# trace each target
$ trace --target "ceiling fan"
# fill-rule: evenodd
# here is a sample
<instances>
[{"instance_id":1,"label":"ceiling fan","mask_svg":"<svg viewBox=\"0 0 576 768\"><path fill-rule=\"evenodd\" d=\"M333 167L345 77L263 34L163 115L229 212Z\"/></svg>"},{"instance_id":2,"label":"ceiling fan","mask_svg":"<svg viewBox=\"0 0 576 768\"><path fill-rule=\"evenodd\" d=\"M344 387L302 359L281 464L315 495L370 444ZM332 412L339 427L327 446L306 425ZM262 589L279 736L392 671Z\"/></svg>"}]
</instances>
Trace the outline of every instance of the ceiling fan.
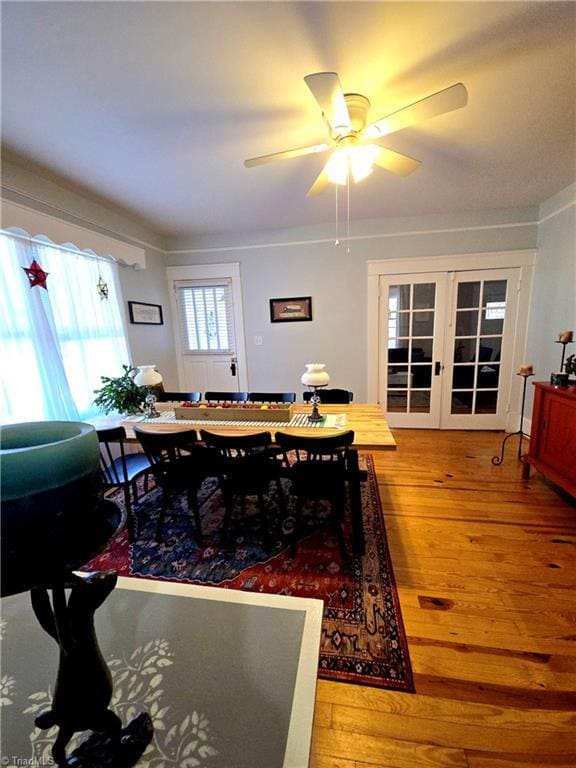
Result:
<instances>
[{"instance_id":1,"label":"ceiling fan","mask_svg":"<svg viewBox=\"0 0 576 768\"><path fill-rule=\"evenodd\" d=\"M367 125L367 117L370 106L369 100L361 94L343 92L337 72L321 72L307 75L304 79L321 109L329 130L329 142L246 159L244 166L250 167L304 155L331 152L330 156L323 169L306 195L315 196L322 192L329 183L346 184L350 175L356 183L369 175L375 165L402 176L407 176L420 166L420 161L387 148L381 144L382 139L388 135L433 117L466 106L468 98L467 90L462 83L458 83L407 106Z\"/></svg>"}]
</instances>

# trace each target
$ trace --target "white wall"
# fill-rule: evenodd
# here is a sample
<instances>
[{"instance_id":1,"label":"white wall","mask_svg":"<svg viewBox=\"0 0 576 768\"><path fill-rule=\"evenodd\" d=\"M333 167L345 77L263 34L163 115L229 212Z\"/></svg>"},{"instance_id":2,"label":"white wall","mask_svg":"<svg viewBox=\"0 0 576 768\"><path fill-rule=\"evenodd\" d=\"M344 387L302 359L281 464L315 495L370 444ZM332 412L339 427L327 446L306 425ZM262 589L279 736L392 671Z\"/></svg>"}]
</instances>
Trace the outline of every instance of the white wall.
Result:
<instances>
[{"instance_id":1,"label":"white wall","mask_svg":"<svg viewBox=\"0 0 576 768\"><path fill-rule=\"evenodd\" d=\"M560 331L570 329L576 333L576 182L540 205L538 233L538 258L535 272L530 319L528 329L527 360L534 363L536 377L530 381L549 381L550 373L559 370L562 346L555 343ZM532 388L530 388L527 403L526 413L531 414ZM576 353L576 344L567 346L566 355Z\"/></svg>"},{"instance_id":2,"label":"white wall","mask_svg":"<svg viewBox=\"0 0 576 768\"><path fill-rule=\"evenodd\" d=\"M560 330L576 328L576 183L535 208L374 220L352 220L350 254L345 243L333 246L333 226L238 234L232 239L224 235L200 239L165 239L127 212L58 181L33 166L7 158L2 167L2 197L146 248L147 269L139 272L125 267L120 270L132 363L156 363L164 375L167 389L178 386L165 266L235 261L241 263L250 389L302 389L299 381L305 362L324 361L332 373L332 385L353 389L357 401L364 400L366 387L366 263L368 259L401 258L539 248L531 306L526 361L534 363L538 380L547 380L560 361L560 347L554 343ZM270 324L268 298L312 295L314 320L309 323ZM163 327L129 325L127 300L162 304L165 320ZM263 346L254 345L254 336L262 336Z\"/></svg>"},{"instance_id":3,"label":"white wall","mask_svg":"<svg viewBox=\"0 0 576 768\"><path fill-rule=\"evenodd\" d=\"M145 248L146 270L136 270L131 267L120 266L119 270L129 347L133 365L155 363L164 375L167 388L177 387L177 374L173 349L173 335L165 270L164 239L136 218L119 209L109 202L92 198L86 191L71 187L64 182L30 163L20 163L13 155L2 155L2 198L45 214L77 225L85 229ZM130 325L127 302L130 300L161 304L164 312L164 326Z\"/></svg>"},{"instance_id":4,"label":"white wall","mask_svg":"<svg viewBox=\"0 0 576 768\"><path fill-rule=\"evenodd\" d=\"M358 402L366 399L366 264L368 259L401 258L535 248L537 233L537 209L523 209L507 211L485 211L473 214L443 215L399 219L356 221L352 223L353 238L348 246L342 242L337 248L323 227L276 232L240 234L228 245L222 237L199 241L173 240L168 242L167 265L178 265L236 261L241 262L249 383L251 389L293 390L301 394L300 376L307 362L325 362L332 378L331 386L352 389ZM269 298L312 295L313 322L271 324L269 316ZM262 336L263 346L255 346L254 336Z\"/></svg>"}]
</instances>

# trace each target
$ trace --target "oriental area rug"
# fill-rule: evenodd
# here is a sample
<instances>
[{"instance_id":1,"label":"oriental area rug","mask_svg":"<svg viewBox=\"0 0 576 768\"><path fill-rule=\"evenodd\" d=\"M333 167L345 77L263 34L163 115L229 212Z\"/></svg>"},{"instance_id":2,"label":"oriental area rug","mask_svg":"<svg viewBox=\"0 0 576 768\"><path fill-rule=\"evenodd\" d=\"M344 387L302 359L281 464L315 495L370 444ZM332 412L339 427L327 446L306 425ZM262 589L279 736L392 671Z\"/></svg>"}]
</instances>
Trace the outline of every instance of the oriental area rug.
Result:
<instances>
[{"instance_id":1,"label":"oriental area rug","mask_svg":"<svg viewBox=\"0 0 576 768\"><path fill-rule=\"evenodd\" d=\"M263 518L256 504L247 503L245 514L231 519L225 545L221 543L220 531L224 509L216 480L207 479L200 492L204 547L197 546L191 521L184 517L167 515L160 543L156 539L156 524L161 498L159 489L153 489L133 505L134 541L129 543L126 528L84 570L115 569L120 575L265 593L322 599L324 606L318 676L327 679L410 692L414 691L411 666L387 541L372 456L360 455L361 468L367 469L368 479L362 485L363 526L366 545L364 557L354 556L351 551L351 516L347 507L343 527L349 555L343 563L334 526L325 524L330 511L329 503L311 502L304 509L304 525L295 556L291 557L290 544L294 524L293 503L286 484L287 514L282 515L273 497L269 503L268 528L272 535L265 550L263 546ZM188 514L185 495L173 499L171 509L179 515ZM119 506L123 505L122 492L111 497Z\"/></svg>"}]
</instances>

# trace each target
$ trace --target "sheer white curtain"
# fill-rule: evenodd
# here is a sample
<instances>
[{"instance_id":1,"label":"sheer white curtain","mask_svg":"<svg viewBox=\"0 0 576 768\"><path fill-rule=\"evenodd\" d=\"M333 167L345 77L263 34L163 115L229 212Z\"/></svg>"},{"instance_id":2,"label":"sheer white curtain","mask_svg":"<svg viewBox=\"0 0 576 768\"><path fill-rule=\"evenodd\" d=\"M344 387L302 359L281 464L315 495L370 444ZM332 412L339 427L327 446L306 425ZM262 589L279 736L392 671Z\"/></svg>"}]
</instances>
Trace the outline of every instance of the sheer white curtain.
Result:
<instances>
[{"instance_id":1,"label":"sheer white curtain","mask_svg":"<svg viewBox=\"0 0 576 768\"><path fill-rule=\"evenodd\" d=\"M93 405L94 390L101 385L100 377L121 375L123 364L129 361L124 329L116 266L111 262L4 234L0 238L0 358L2 362L0 377L0 423L11 423L20 421L62 419L85 419L98 413ZM35 258L48 274L47 291L39 286L31 288L22 267L28 267ZM109 300L101 300L96 290L99 274L108 285Z\"/></svg>"}]
</instances>

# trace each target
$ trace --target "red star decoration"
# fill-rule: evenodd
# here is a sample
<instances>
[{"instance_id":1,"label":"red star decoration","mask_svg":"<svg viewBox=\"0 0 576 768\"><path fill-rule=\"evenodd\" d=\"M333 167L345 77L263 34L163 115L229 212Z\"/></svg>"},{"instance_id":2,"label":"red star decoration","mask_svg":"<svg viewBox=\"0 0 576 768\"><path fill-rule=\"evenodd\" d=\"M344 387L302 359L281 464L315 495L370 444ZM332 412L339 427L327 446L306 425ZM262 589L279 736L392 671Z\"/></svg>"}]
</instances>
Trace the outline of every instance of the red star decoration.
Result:
<instances>
[{"instance_id":1,"label":"red star decoration","mask_svg":"<svg viewBox=\"0 0 576 768\"><path fill-rule=\"evenodd\" d=\"M28 268L22 268L26 273L30 283L30 288L37 286L42 287L47 290L46 280L49 273L45 272L41 267L36 260L33 260L31 264Z\"/></svg>"}]
</instances>

